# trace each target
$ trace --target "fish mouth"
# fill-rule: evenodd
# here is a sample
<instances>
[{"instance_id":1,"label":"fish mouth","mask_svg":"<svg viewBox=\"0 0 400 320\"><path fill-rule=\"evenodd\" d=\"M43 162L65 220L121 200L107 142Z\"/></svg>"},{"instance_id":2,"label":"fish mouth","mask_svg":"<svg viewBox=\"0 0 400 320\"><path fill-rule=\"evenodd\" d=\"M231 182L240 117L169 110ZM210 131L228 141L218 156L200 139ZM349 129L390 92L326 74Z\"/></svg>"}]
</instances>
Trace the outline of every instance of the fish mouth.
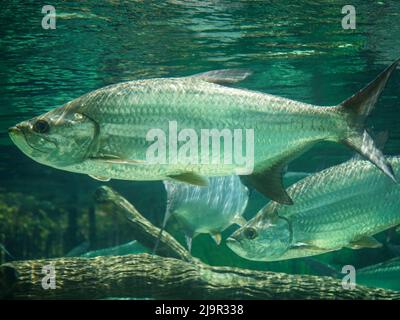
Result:
<instances>
[{"instance_id":1,"label":"fish mouth","mask_svg":"<svg viewBox=\"0 0 400 320\"><path fill-rule=\"evenodd\" d=\"M10 127L8 130L8 132L10 136L15 135L22 134L22 133L21 129L17 126L12 126L14 127Z\"/></svg>"},{"instance_id":2,"label":"fish mouth","mask_svg":"<svg viewBox=\"0 0 400 320\"><path fill-rule=\"evenodd\" d=\"M237 240L231 237L228 237L226 240L226 244L231 250L236 251L234 250L238 247L239 243Z\"/></svg>"},{"instance_id":3,"label":"fish mouth","mask_svg":"<svg viewBox=\"0 0 400 320\"><path fill-rule=\"evenodd\" d=\"M9 128L8 129L8 133L10 137L14 144L18 145L18 142L24 139L24 135L22 130L18 126L14 126Z\"/></svg>"},{"instance_id":4,"label":"fish mouth","mask_svg":"<svg viewBox=\"0 0 400 320\"><path fill-rule=\"evenodd\" d=\"M44 154L46 152L44 151L39 149L31 144L27 138L26 133L26 129L24 126L16 125L17 126L10 127L8 130L9 135L14 144L25 154L30 157L32 157L32 152L36 152L40 154Z\"/></svg>"}]
</instances>

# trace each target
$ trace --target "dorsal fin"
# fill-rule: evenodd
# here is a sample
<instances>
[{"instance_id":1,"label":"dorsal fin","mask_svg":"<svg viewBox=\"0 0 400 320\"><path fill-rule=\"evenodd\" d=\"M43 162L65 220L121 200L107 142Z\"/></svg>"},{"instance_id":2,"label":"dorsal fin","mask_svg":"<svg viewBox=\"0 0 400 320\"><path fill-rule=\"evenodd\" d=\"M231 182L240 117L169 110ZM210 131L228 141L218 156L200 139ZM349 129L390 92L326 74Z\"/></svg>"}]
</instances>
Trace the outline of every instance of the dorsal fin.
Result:
<instances>
[{"instance_id":1,"label":"dorsal fin","mask_svg":"<svg viewBox=\"0 0 400 320\"><path fill-rule=\"evenodd\" d=\"M253 73L247 69L223 69L221 70L216 70L197 74L187 77L190 78L198 78L208 82L219 84L223 84L236 83L244 80Z\"/></svg>"}]
</instances>

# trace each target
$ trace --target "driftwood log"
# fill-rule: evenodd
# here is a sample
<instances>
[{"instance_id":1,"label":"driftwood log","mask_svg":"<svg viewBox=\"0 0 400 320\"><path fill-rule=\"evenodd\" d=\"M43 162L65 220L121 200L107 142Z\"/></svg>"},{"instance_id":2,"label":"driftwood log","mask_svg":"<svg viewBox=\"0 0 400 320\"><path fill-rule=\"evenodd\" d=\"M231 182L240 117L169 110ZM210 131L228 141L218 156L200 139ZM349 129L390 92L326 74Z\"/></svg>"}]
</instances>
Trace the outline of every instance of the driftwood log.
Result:
<instances>
[{"instance_id":1,"label":"driftwood log","mask_svg":"<svg viewBox=\"0 0 400 320\"><path fill-rule=\"evenodd\" d=\"M292 275L281 273L256 271L237 268L208 266L195 258L168 233L164 232L161 238L157 255L143 254L120 256L110 256L91 258L63 258L21 261L3 264L0 268L0 297L15 299L99 299L109 297L125 297L167 299L400 299L400 292L357 286L351 290L342 289L341 281L333 278L303 275ZM97 203L105 210L111 210L118 214L123 214L131 222L135 238L144 245L153 249L160 230L143 217L127 200L108 187L100 187L95 196ZM42 284L43 277L42 268L47 265L55 266L55 289L43 289Z\"/></svg>"}]
</instances>

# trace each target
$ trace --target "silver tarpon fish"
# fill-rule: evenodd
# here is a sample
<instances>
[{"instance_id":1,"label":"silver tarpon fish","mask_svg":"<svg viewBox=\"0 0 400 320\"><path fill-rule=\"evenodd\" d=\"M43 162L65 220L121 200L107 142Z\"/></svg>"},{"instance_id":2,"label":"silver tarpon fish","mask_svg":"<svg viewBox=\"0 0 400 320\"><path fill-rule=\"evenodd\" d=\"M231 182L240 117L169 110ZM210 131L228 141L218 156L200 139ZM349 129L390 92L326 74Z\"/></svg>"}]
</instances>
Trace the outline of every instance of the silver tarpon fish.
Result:
<instances>
[{"instance_id":1,"label":"silver tarpon fish","mask_svg":"<svg viewBox=\"0 0 400 320\"><path fill-rule=\"evenodd\" d=\"M337 250L346 247L355 249L362 248L374 248L382 246L372 236L380 232L400 224L400 185L394 183L378 172L370 162L363 160L351 160L342 164L323 170L296 183L287 189L288 193L295 201L294 206L286 206L273 202L268 204L251 220L241 228L235 231L227 240L227 245L238 255L251 260L264 261L275 261L315 255ZM400 157L388 157L396 172L400 174Z\"/></svg>"},{"instance_id":2,"label":"silver tarpon fish","mask_svg":"<svg viewBox=\"0 0 400 320\"><path fill-rule=\"evenodd\" d=\"M390 260L374 265L362 268L356 272L356 282L365 286L372 287L382 288L392 290L400 291L400 280L399 276L400 272L400 258L397 257Z\"/></svg>"},{"instance_id":3,"label":"silver tarpon fish","mask_svg":"<svg viewBox=\"0 0 400 320\"><path fill-rule=\"evenodd\" d=\"M163 230L170 216L174 216L184 231L189 249L191 248L192 238L202 233L210 234L217 244L220 244L221 238L221 232L233 224L243 225L246 221L242 215L246 208L248 200L248 189L241 182L239 176L227 176L223 177L213 177L209 179L209 183L207 187L202 187L171 181L164 181L165 188L167 193L167 205L163 226Z\"/></svg>"},{"instance_id":4,"label":"silver tarpon fish","mask_svg":"<svg viewBox=\"0 0 400 320\"><path fill-rule=\"evenodd\" d=\"M400 272L400 257L396 257L389 260L376 264L360 268L355 268L355 281L357 285L361 285L369 287L384 288L384 289L400 291L400 280L399 276ZM330 265L311 258L307 258L307 262L315 272L316 275L334 277L339 279L343 279L344 275L340 270Z\"/></svg>"},{"instance_id":5,"label":"silver tarpon fish","mask_svg":"<svg viewBox=\"0 0 400 320\"><path fill-rule=\"evenodd\" d=\"M149 250L143 246L138 242L138 241L134 240L129 242L115 246L86 252L80 255L80 257L87 258L91 258L101 256L119 256L131 254L136 254L147 253Z\"/></svg>"},{"instance_id":6,"label":"silver tarpon fish","mask_svg":"<svg viewBox=\"0 0 400 320\"><path fill-rule=\"evenodd\" d=\"M133 81L107 86L84 95L60 107L10 128L9 133L14 143L28 156L40 163L63 170L87 174L100 180L118 179L131 180L161 180L174 179L198 185L207 185L207 176L221 176L237 174L244 165L237 162L225 163L225 159L217 164L192 163L192 153L187 162L181 163L172 161L162 164L149 162L146 153L153 144L146 138L151 129L158 129L168 133L169 121L175 121L180 129L190 128L200 137L203 129L226 130L254 130L254 169L243 177L259 191L271 199L281 203L293 204L282 184L282 170L288 162L320 141L332 141L348 145L368 159L395 181L390 165L363 128L364 119L368 116L385 86L388 79L399 63L399 59L381 73L377 78L356 94L336 106L321 107L254 91L228 87L222 84L237 82L247 77L249 72L241 70L219 70L181 78L163 78ZM230 143L224 140L224 147ZM207 152L212 153L212 145ZM227 154L221 153L221 158Z\"/></svg>"}]
</instances>

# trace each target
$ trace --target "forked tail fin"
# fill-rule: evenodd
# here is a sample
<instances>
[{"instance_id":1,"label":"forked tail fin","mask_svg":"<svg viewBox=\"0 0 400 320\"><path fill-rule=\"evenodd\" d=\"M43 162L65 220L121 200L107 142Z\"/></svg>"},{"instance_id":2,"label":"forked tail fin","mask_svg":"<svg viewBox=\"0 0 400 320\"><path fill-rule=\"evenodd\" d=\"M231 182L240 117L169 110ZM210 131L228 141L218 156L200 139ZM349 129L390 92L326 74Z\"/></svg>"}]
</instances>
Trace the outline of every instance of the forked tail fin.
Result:
<instances>
[{"instance_id":1,"label":"forked tail fin","mask_svg":"<svg viewBox=\"0 0 400 320\"><path fill-rule=\"evenodd\" d=\"M393 170L391 166L382 153L376 146L373 140L364 128L364 124L365 120L372 110L392 73L400 63L400 59L398 59L388 67L364 88L338 105L338 109L346 115L350 129L347 137L342 140L342 142L355 150L374 164L394 181L396 181Z\"/></svg>"}]
</instances>

